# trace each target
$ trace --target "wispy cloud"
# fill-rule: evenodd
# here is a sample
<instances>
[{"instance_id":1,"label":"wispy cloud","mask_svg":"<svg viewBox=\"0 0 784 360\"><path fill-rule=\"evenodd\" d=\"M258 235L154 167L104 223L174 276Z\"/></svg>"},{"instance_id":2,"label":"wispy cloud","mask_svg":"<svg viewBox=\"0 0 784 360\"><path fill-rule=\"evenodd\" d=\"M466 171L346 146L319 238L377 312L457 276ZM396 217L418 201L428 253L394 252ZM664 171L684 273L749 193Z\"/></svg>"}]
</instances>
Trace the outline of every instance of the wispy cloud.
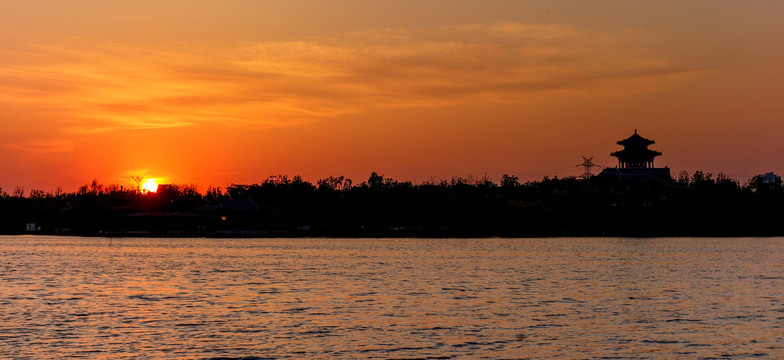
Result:
<instances>
[{"instance_id":1,"label":"wispy cloud","mask_svg":"<svg viewBox=\"0 0 784 360\"><path fill-rule=\"evenodd\" d=\"M32 140L19 142L11 142L3 144L7 147L27 152L38 153L46 153L69 152L75 150L75 145L72 140L64 139L36 139Z\"/></svg>"},{"instance_id":2,"label":"wispy cloud","mask_svg":"<svg viewBox=\"0 0 784 360\"><path fill-rule=\"evenodd\" d=\"M571 26L509 23L495 23L422 30L379 29L306 39L295 42L248 42L219 45L182 44L161 48L142 44L96 43L86 39L71 39L57 44L33 45L0 61L0 89L4 94L3 101L43 108L62 121L65 130L76 133L91 133L129 129L150 129L191 126L208 123L219 123L231 126L285 126L385 106L441 106L471 101L508 102L536 96L572 96L595 97L648 93L667 89L703 72L680 66L677 61L655 50L658 39L652 34L634 28L612 33L586 31Z\"/></svg>"}]
</instances>

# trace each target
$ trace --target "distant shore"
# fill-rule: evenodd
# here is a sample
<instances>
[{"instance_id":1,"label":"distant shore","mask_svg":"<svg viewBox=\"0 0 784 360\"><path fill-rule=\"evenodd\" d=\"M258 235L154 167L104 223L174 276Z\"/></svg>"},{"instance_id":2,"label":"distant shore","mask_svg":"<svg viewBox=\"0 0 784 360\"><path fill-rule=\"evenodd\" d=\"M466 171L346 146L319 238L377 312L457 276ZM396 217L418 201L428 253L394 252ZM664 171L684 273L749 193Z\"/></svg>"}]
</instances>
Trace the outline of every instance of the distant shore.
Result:
<instances>
[{"instance_id":1,"label":"distant shore","mask_svg":"<svg viewBox=\"0 0 784 360\"><path fill-rule=\"evenodd\" d=\"M73 193L57 194L32 193L28 196L0 195L0 233L121 237L329 237L352 238L413 237L429 238L524 237L588 237L611 236L634 237L699 236L723 237L746 236L784 236L784 190L780 182L766 182L759 176L743 185L726 177L697 172L673 182L620 181L596 177L586 179L568 178L519 183L516 177L505 175L500 183L454 179L437 183L414 184L384 178L374 172L367 181L355 185L343 177L323 179L315 185L296 177L278 176L253 185L233 185L225 189L210 189L203 194L190 187L173 185L161 187L157 193L145 193L93 184Z\"/></svg>"}]
</instances>

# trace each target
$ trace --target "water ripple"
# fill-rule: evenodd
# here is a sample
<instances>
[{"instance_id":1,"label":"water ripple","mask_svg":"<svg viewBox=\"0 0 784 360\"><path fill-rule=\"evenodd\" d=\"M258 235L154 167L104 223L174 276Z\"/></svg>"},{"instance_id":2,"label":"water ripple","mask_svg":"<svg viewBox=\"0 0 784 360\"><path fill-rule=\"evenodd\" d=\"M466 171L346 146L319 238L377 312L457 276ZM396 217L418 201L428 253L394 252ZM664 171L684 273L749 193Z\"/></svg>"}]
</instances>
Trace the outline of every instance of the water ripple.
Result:
<instances>
[{"instance_id":1,"label":"water ripple","mask_svg":"<svg viewBox=\"0 0 784 360\"><path fill-rule=\"evenodd\" d=\"M86 358L227 359L235 360L353 358L374 359L699 359L784 358L784 285L784 238L751 239L329 239L122 239L39 237L0 237L0 359Z\"/></svg>"}]
</instances>

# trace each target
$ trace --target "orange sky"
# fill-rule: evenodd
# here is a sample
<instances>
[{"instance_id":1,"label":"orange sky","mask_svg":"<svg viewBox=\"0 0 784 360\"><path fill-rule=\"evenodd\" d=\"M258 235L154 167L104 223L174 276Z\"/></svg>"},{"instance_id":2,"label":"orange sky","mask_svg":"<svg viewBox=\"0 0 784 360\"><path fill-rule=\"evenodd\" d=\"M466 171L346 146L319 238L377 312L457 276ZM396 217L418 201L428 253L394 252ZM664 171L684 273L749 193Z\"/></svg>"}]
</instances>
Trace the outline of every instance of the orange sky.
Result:
<instances>
[{"instance_id":1,"label":"orange sky","mask_svg":"<svg viewBox=\"0 0 784 360\"><path fill-rule=\"evenodd\" d=\"M322 177L344 175L361 183L373 170L392 178L416 181L486 174L497 181L505 172L530 181L546 176L580 175L581 156L594 156L597 163L614 167L615 142L637 131L658 143L651 147L664 153L656 162L673 170L723 172L741 181L770 170L784 174L780 137L784 134L784 1L717 2L713 1L368 1L67 1L3 1L0 9L0 187L9 192L18 185L50 191L59 186L69 192L95 178L105 184L130 185L130 177L164 178L169 182L210 186L258 182L273 174L300 175L313 182Z\"/></svg>"}]
</instances>

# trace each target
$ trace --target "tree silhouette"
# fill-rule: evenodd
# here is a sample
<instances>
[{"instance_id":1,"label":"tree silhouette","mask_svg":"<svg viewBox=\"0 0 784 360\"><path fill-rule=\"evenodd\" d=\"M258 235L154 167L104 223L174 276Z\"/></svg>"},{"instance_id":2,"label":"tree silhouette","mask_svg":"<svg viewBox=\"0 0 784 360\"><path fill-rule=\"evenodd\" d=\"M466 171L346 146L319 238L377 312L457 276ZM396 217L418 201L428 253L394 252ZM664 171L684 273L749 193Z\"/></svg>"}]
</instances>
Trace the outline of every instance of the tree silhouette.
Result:
<instances>
[{"instance_id":1,"label":"tree silhouette","mask_svg":"<svg viewBox=\"0 0 784 360\"><path fill-rule=\"evenodd\" d=\"M450 237L476 236L571 236L784 235L784 224L778 220L784 215L784 187L772 174L755 176L742 186L721 172L717 176L697 170L682 182L667 183L612 180L595 176L589 179L565 178L546 178L521 184L518 177L504 173L498 186L488 178L454 177L449 181L432 179L420 184L390 179L373 171L366 182L356 185L342 175L318 179L316 187L299 176L275 175L255 184L233 184L225 189L211 187L202 195L194 185L174 185L158 193L141 194L136 187L128 191L117 185L102 186L96 179L69 194L59 190L53 195L34 188L26 198L24 188L16 187L10 196L0 190L0 233L23 233L28 223L40 224L42 233L83 235L208 236L338 236L427 236Z\"/></svg>"}]
</instances>

